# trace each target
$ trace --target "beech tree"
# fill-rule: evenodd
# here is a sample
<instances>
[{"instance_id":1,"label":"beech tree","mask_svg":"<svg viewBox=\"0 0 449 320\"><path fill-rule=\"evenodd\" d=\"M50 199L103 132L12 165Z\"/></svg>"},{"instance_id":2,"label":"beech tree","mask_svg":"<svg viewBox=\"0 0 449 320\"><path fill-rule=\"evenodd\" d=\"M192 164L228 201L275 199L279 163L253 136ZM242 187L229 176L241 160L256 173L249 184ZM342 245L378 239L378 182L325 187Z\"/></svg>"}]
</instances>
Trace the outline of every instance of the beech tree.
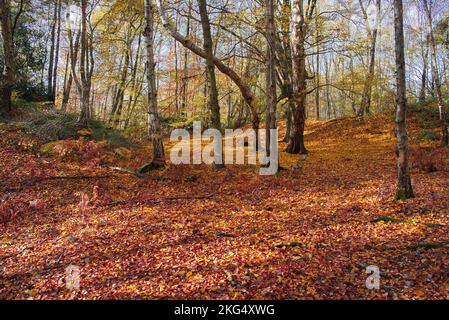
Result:
<instances>
[{"instance_id":1,"label":"beech tree","mask_svg":"<svg viewBox=\"0 0 449 320\"><path fill-rule=\"evenodd\" d=\"M287 152L293 154L306 154L307 151L304 140L304 135L306 114L307 81L308 77L306 67L306 52L305 47L307 30L316 8L317 0L310 0L305 8L303 0L292 0L291 16L292 14L291 23L292 24L291 31L292 61L293 69L293 88L295 105L292 114L292 127L290 133L290 137Z\"/></svg>"},{"instance_id":2,"label":"beech tree","mask_svg":"<svg viewBox=\"0 0 449 320\"><path fill-rule=\"evenodd\" d=\"M414 194L411 181L408 157L409 159L408 138L407 127L406 123L407 117L406 79L405 60L404 38L403 17L403 5L402 0L394 0L394 23L395 45L396 67L396 98L397 102L396 117L397 152L398 180L398 188L396 196L398 200L413 198Z\"/></svg>"},{"instance_id":3,"label":"beech tree","mask_svg":"<svg viewBox=\"0 0 449 320\"><path fill-rule=\"evenodd\" d=\"M265 0L266 38L266 86L266 149L268 154L270 154L270 129L277 129L276 118L277 92L276 69L276 50L275 46L276 40L274 5L273 0Z\"/></svg>"},{"instance_id":4,"label":"beech tree","mask_svg":"<svg viewBox=\"0 0 449 320\"><path fill-rule=\"evenodd\" d=\"M163 145L161 128L157 108L157 93L155 73L154 46L154 6L151 0L145 0L145 32L146 46L147 60L146 64L147 74L148 96L148 133L153 145L153 159L151 165L154 167L160 167L165 165L165 154Z\"/></svg>"}]
</instances>

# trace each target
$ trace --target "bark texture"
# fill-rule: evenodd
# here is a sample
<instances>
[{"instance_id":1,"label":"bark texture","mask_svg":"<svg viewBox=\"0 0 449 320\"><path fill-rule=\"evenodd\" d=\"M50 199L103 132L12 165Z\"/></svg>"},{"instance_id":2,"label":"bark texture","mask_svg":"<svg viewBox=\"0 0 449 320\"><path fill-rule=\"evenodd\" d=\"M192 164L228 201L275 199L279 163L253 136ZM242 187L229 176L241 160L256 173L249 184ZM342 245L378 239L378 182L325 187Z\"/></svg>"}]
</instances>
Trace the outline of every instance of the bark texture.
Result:
<instances>
[{"instance_id":1,"label":"bark texture","mask_svg":"<svg viewBox=\"0 0 449 320\"><path fill-rule=\"evenodd\" d=\"M407 114L406 85L405 59L404 42L403 13L403 7L402 0L394 0L394 15L395 37L396 66L397 72L397 99L396 122L397 148L398 186L396 197L399 200L414 198L414 194L411 181L408 158L409 160L408 137L407 128L406 124Z\"/></svg>"},{"instance_id":2,"label":"bark texture","mask_svg":"<svg viewBox=\"0 0 449 320\"><path fill-rule=\"evenodd\" d=\"M218 96L218 92L216 76L215 71L215 65L213 59L213 44L211 32L211 27L209 17L207 11L207 4L206 0L198 0L198 4L203 34L203 46L206 57L205 59L206 63L207 78L209 82L208 95L209 93L209 105L211 116L211 123L212 127L216 129L221 130L221 125L220 110Z\"/></svg>"},{"instance_id":3,"label":"bark texture","mask_svg":"<svg viewBox=\"0 0 449 320\"><path fill-rule=\"evenodd\" d=\"M14 48L11 21L11 17L10 0L0 0L0 14L3 43L4 61L4 70L1 70L0 87L0 116L5 118L9 116L11 112L11 102L12 92L15 82Z\"/></svg>"},{"instance_id":4,"label":"bark texture","mask_svg":"<svg viewBox=\"0 0 449 320\"><path fill-rule=\"evenodd\" d=\"M147 64L148 101L148 132L153 144L153 154L152 167L160 167L165 165L165 153L162 138L160 122L157 110L157 93L155 72L154 49L154 9L152 0L145 0L145 36L146 42Z\"/></svg>"}]
</instances>

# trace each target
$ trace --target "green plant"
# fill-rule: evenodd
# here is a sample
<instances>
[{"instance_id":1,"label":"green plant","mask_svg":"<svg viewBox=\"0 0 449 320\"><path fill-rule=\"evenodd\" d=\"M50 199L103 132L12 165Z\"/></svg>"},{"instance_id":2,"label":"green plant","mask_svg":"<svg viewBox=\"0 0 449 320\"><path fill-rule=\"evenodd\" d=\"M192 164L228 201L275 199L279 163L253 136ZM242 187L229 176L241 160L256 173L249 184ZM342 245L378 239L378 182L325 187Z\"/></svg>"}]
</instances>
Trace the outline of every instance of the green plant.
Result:
<instances>
[{"instance_id":1,"label":"green plant","mask_svg":"<svg viewBox=\"0 0 449 320\"><path fill-rule=\"evenodd\" d=\"M423 131L419 134L418 138L419 140L426 141L437 141L439 139L437 134L433 131Z\"/></svg>"},{"instance_id":2,"label":"green plant","mask_svg":"<svg viewBox=\"0 0 449 320\"><path fill-rule=\"evenodd\" d=\"M17 124L21 128L37 137L44 144L52 141L61 140L77 140L80 136L80 129L77 124L78 114L74 113L66 113L49 106L49 102L32 103L17 99L16 103L20 108L21 113L20 120ZM89 127L92 132L88 139L99 141L107 141L113 147L128 147L132 144L123 134L120 130L107 127L101 122L96 120L90 120Z\"/></svg>"}]
</instances>

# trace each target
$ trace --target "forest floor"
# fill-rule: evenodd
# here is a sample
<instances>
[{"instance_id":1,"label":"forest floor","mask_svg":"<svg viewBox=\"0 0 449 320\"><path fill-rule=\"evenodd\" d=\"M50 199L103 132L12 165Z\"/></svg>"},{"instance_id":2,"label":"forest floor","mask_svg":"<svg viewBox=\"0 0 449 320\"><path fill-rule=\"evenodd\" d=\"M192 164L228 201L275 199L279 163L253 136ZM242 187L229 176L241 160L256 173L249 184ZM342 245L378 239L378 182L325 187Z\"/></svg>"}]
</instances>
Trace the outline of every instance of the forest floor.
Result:
<instances>
[{"instance_id":1,"label":"forest floor","mask_svg":"<svg viewBox=\"0 0 449 320\"><path fill-rule=\"evenodd\" d=\"M111 170L108 166L38 155L34 141L10 126L0 126L0 211L3 223L0 228L0 299L371 299L449 299L449 149L438 148L438 142L423 143L414 138L422 129L413 121L411 129L412 172L416 198L409 201L394 201L396 182L394 123L389 117L377 117L364 122L349 119L320 123L308 123L307 142L310 154L301 177L292 177L289 169L271 177L259 176L257 167L233 166L217 171L207 166L174 166L145 178ZM376 265L381 271L381 290L367 290L365 283L367 278L366 267ZM70 265L78 266L80 271L80 291L69 291L66 287L66 268ZM144 163L149 151L144 149L132 149L127 161L117 160L117 165ZM281 154L281 165L288 168L296 161L297 156Z\"/></svg>"}]
</instances>

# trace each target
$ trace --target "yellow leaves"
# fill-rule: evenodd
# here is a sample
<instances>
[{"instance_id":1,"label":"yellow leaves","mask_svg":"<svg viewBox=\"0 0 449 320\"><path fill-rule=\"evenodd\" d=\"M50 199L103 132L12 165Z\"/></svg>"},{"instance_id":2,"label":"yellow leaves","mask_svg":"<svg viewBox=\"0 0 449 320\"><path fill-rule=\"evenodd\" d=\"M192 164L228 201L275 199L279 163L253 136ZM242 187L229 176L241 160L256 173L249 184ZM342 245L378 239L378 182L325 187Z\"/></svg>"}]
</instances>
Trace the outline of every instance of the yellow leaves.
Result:
<instances>
[{"instance_id":1,"label":"yellow leaves","mask_svg":"<svg viewBox=\"0 0 449 320\"><path fill-rule=\"evenodd\" d=\"M203 276L199 274L195 274L191 271L188 271L186 274L186 279L190 282L201 281L203 278Z\"/></svg>"},{"instance_id":2,"label":"yellow leaves","mask_svg":"<svg viewBox=\"0 0 449 320\"><path fill-rule=\"evenodd\" d=\"M424 291L420 290L416 290L415 292L414 290L414 295L419 299L426 299L427 294Z\"/></svg>"},{"instance_id":3,"label":"yellow leaves","mask_svg":"<svg viewBox=\"0 0 449 320\"><path fill-rule=\"evenodd\" d=\"M308 287L307 290L307 294L314 296L316 293L316 289L312 287Z\"/></svg>"},{"instance_id":4,"label":"yellow leaves","mask_svg":"<svg viewBox=\"0 0 449 320\"><path fill-rule=\"evenodd\" d=\"M129 285L125 288L129 291L134 292L138 291L137 290L137 289L136 285Z\"/></svg>"},{"instance_id":5,"label":"yellow leaves","mask_svg":"<svg viewBox=\"0 0 449 320\"><path fill-rule=\"evenodd\" d=\"M234 299L238 299L244 296L243 295L242 293L237 291L238 292L233 292L232 294L232 298Z\"/></svg>"},{"instance_id":6,"label":"yellow leaves","mask_svg":"<svg viewBox=\"0 0 449 320\"><path fill-rule=\"evenodd\" d=\"M366 290L364 269L356 264L375 264L381 268L383 284L400 297L408 299L446 298L449 288L446 279L432 275L440 275L449 262L444 248L412 251L400 249L418 242L439 242L447 238L447 229L442 227L427 227L421 223L449 225L446 207L448 200L446 171L415 179L420 198L401 204L391 201L391 195L396 186L394 179L394 153L388 145L374 143L371 135L363 149L357 148L351 136L362 138L368 124L358 127L348 119L333 123L309 125L310 156L306 172L299 181L293 181L287 172L281 172L278 177L255 178L253 169L228 167L224 170L216 172L207 167L172 167L163 173L163 181L141 179L118 173L109 179L43 183L13 195L27 205L35 199L45 199L50 206L42 212L35 212L14 223L14 228L6 228L0 243L1 256L19 252L24 253L4 260L5 279L46 266L61 255L60 262L80 262L88 277L83 285L87 291L86 298L147 296L153 298L215 299L328 298L332 299L384 297L385 291L374 292ZM59 294L53 278L64 277L55 270L44 277L35 277L1 287L0 296L8 298L27 298L31 293L24 292L22 288L32 288L44 298L54 298ZM99 185L101 192L100 200L85 212L85 220L75 208L81 200L73 192L87 192L90 198L92 187ZM44 172L66 173L84 171L91 174L81 162L73 165L53 159ZM4 160L19 157L20 163L34 163L35 168L43 164L16 153L1 155L0 164L12 172L15 165ZM215 195L207 201L175 200L156 202L161 199L184 194L201 195L206 193ZM370 221L382 216L419 221L420 225L401 223L374 223ZM3 187L15 187L22 176L22 171L10 180L4 175ZM283 164L297 161L297 156L281 153ZM96 168L96 174L107 176L111 172L104 168ZM381 251L384 246L398 248L394 251ZM113 291L107 283L110 279L117 285ZM198 176L198 181L188 181L188 176ZM50 225L58 232L50 232Z\"/></svg>"},{"instance_id":7,"label":"yellow leaves","mask_svg":"<svg viewBox=\"0 0 449 320\"><path fill-rule=\"evenodd\" d=\"M78 131L78 134L83 137L88 137L92 135L92 130L90 129L82 129Z\"/></svg>"}]
</instances>

